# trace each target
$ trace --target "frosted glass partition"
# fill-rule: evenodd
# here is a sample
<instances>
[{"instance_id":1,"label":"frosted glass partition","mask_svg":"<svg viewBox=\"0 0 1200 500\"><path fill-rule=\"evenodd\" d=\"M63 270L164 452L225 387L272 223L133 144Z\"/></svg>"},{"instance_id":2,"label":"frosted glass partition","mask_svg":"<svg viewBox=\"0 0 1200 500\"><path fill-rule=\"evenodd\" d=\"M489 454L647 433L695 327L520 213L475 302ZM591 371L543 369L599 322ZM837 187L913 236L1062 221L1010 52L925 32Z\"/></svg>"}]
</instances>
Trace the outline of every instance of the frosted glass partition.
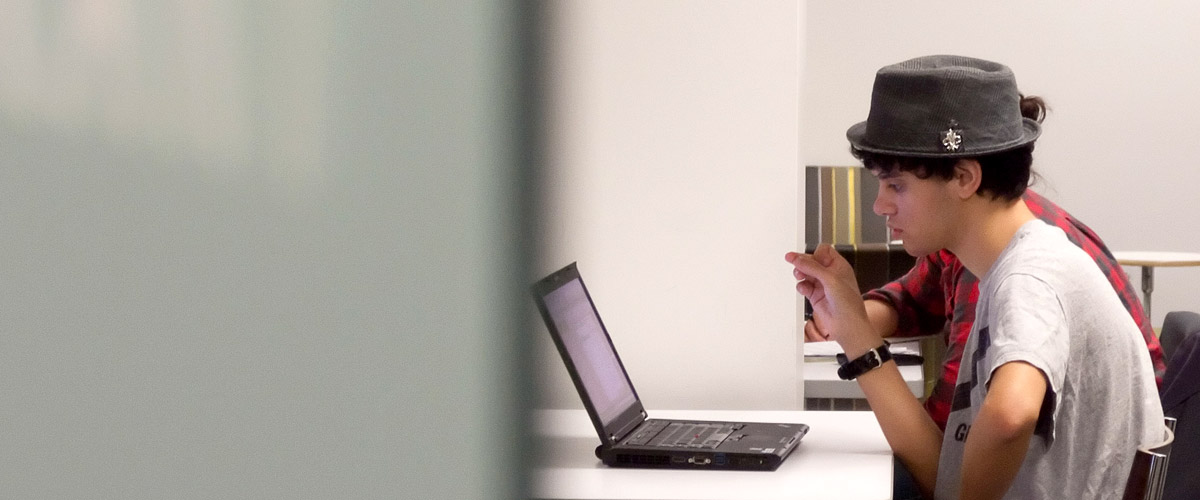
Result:
<instances>
[{"instance_id":1,"label":"frosted glass partition","mask_svg":"<svg viewBox=\"0 0 1200 500\"><path fill-rule=\"evenodd\" d=\"M294 2L199 0L160 2L12 0L0 8L0 336L0 494L10 498L519 498L521 435L516 433L522 383L514 361L525 348L513 311L523 295L519 201L524 196L519 90L522 20L509 3L299 0Z\"/></svg>"}]
</instances>

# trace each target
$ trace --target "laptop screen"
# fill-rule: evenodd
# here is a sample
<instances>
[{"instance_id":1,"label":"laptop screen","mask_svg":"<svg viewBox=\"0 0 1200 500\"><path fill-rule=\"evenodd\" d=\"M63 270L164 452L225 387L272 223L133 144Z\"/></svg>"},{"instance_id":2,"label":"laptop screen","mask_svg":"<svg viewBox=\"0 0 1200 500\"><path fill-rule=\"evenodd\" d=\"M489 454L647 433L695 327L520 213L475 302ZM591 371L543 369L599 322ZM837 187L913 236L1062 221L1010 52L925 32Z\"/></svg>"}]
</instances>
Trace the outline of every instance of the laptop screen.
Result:
<instances>
[{"instance_id":1,"label":"laptop screen","mask_svg":"<svg viewBox=\"0 0 1200 500\"><path fill-rule=\"evenodd\" d=\"M616 354L580 279L576 277L546 295L544 300L547 310L578 373L580 379L602 423L607 426L626 409L636 402L636 396L621 366Z\"/></svg>"}]
</instances>

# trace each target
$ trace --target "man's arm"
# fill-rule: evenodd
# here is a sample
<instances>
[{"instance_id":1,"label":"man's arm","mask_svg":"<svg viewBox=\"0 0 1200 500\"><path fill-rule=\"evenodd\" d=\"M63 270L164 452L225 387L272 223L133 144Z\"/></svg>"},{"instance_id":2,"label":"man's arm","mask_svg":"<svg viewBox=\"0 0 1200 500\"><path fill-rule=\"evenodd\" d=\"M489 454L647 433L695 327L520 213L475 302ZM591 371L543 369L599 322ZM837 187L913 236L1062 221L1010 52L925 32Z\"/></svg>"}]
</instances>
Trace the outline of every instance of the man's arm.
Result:
<instances>
[{"instance_id":1,"label":"man's arm","mask_svg":"<svg viewBox=\"0 0 1200 500\"><path fill-rule=\"evenodd\" d=\"M894 326L887 325L887 336L910 337L941 333L953 311L948 310L948 297L955 290L946 290L950 276L959 276L954 272L961 265L953 254L945 250L917 259L913 267L902 276L873 290L866 291L862 298L869 301L878 301L889 306L896 313Z\"/></svg>"},{"instance_id":2,"label":"man's arm","mask_svg":"<svg viewBox=\"0 0 1200 500\"><path fill-rule=\"evenodd\" d=\"M857 380L869 403L893 452L913 476L925 497L932 498L937 476L943 433L907 387L895 362L889 361L882 366L860 376Z\"/></svg>"},{"instance_id":3,"label":"man's arm","mask_svg":"<svg viewBox=\"0 0 1200 500\"><path fill-rule=\"evenodd\" d=\"M794 266L793 274L798 281L797 290L809 300L813 307L814 317L831 337L838 342L851 360L882 344L882 338L869 321L853 272L849 264L828 245L823 244L811 255L788 253L785 259ZM932 492L936 479L943 434L907 387L895 363L890 360L879 367L861 375L857 379L893 451L909 469L921 489L928 493Z\"/></svg>"},{"instance_id":4,"label":"man's arm","mask_svg":"<svg viewBox=\"0 0 1200 500\"><path fill-rule=\"evenodd\" d=\"M898 322L898 313L889 303L876 300L865 300L864 305L867 312L868 319L871 324L882 337L890 337L896 333Z\"/></svg>"},{"instance_id":5,"label":"man's arm","mask_svg":"<svg viewBox=\"0 0 1200 500\"><path fill-rule=\"evenodd\" d=\"M1025 458L1047 391L1046 379L1040 370L1027 363L1015 361L1003 365L993 371L986 398L968 434L964 450L960 499L1000 499L1008 491Z\"/></svg>"}]
</instances>

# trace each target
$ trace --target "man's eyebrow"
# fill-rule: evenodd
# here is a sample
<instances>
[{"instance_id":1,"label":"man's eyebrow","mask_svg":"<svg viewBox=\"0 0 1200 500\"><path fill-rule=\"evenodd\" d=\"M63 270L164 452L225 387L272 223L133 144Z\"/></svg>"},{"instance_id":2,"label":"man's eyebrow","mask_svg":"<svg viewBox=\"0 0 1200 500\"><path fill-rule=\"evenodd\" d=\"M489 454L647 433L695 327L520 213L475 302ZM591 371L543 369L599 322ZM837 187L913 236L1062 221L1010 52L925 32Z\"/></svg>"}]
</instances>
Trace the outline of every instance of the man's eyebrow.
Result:
<instances>
[{"instance_id":1,"label":"man's eyebrow","mask_svg":"<svg viewBox=\"0 0 1200 500\"><path fill-rule=\"evenodd\" d=\"M888 172L881 172L876 175L877 179L883 180L898 177L897 173L893 171Z\"/></svg>"}]
</instances>

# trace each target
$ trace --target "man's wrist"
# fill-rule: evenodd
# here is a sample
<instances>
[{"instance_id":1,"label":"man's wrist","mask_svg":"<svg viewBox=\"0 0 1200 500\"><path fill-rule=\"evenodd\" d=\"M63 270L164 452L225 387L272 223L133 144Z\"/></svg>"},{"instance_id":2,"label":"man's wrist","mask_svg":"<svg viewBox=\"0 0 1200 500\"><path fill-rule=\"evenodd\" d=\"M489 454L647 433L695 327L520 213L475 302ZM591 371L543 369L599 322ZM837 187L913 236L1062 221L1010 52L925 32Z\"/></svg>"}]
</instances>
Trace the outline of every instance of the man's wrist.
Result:
<instances>
[{"instance_id":1,"label":"man's wrist","mask_svg":"<svg viewBox=\"0 0 1200 500\"><path fill-rule=\"evenodd\" d=\"M868 331L872 333L858 335L857 338L853 338L839 339L839 344L846 356L850 359L858 358L870 350L884 343L884 339L880 336L868 324L867 327L858 331Z\"/></svg>"},{"instance_id":2,"label":"man's wrist","mask_svg":"<svg viewBox=\"0 0 1200 500\"><path fill-rule=\"evenodd\" d=\"M883 341L877 346L867 350L862 355L850 359L842 364L837 371L839 378L846 380L853 380L875 369L880 367L885 363L892 360L888 341Z\"/></svg>"}]
</instances>

